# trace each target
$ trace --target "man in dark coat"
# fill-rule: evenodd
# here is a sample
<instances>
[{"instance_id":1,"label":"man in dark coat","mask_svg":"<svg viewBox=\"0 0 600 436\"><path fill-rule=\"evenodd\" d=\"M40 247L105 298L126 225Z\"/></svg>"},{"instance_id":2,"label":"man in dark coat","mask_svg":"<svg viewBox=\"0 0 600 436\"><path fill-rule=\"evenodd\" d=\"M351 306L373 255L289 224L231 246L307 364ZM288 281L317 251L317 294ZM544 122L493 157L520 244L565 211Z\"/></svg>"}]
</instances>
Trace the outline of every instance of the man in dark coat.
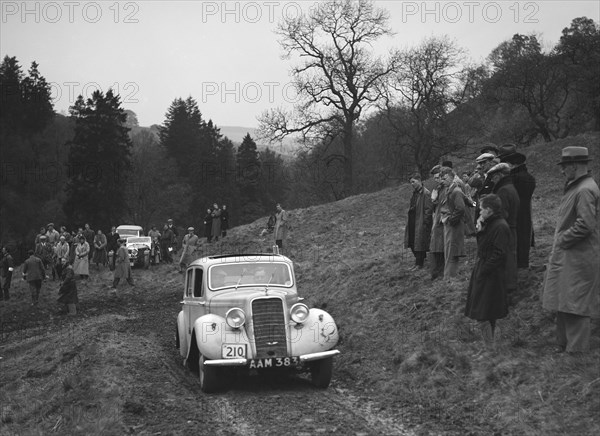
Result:
<instances>
[{"instance_id":1,"label":"man in dark coat","mask_svg":"<svg viewBox=\"0 0 600 436\"><path fill-rule=\"evenodd\" d=\"M66 306L78 304L78 297L74 271L72 265L69 263L67 258L61 258L62 266L62 282L59 289L59 297L57 301L65 305ZM67 311L71 314L75 314L75 311Z\"/></svg>"},{"instance_id":2,"label":"man in dark coat","mask_svg":"<svg viewBox=\"0 0 600 436\"><path fill-rule=\"evenodd\" d=\"M0 274L2 278L2 295L0 295L1 299L8 301L10 297L9 292L11 284L12 276L14 269L14 262L12 257L7 247L2 247L2 258L0 261Z\"/></svg>"},{"instance_id":3,"label":"man in dark coat","mask_svg":"<svg viewBox=\"0 0 600 436\"><path fill-rule=\"evenodd\" d=\"M479 321L482 336L486 347L490 348L494 346L494 335L497 319L501 319L507 316L508 310L505 276L506 259L509 251L510 229L502 214L502 204L500 199L497 195L489 194L481 200L481 213L477 225L477 235L478 257L469 282L465 312L466 317Z\"/></svg>"},{"instance_id":4,"label":"man in dark coat","mask_svg":"<svg viewBox=\"0 0 600 436\"><path fill-rule=\"evenodd\" d=\"M512 182L510 175L510 166L506 163L499 163L489 170L487 174L494 184L493 192L498 195L502 203L502 210L504 217L508 224L511 232L509 244L510 250L506 260L506 287L509 294L513 292L517 289L517 270L516 255L517 233L517 219L520 206L519 196Z\"/></svg>"},{"instance_id":5,"label":"man in dark coat","mask_svg":"<svg viewBox=\"0 0 600 436\"><path fill-rule=\"evenodd\" d=\"M536 180L528 171L526 164L526 157L521 153L517 152L515 144L506 144L501 147L501 152L500 157L501 161L510 164L512 168L510 174L515 188L519 196L520 203L519 212L517 218L517 268L529 268L529 256L530 248L534 246L534 236L532 220L532 208L531 199L536 186Z\"/></svg>"},{"instance_id":6,"label":"man in dark coat","mask_svg":"<svg viewBox=\"0 0 600 436\"><path fill-rule=\"evenodd\" d=\"M177 228L173 223L173 219L169 219L168 218L167 223L168 228L172 231L175 237L175 241L172 247L173 249L173 253L177 252L178 247L177 246L179 242L179 238L178 240L179 234Z\"/></svg>"},{"instance_id":7,"label":"man in dark coat","mask_svg":"<svg viewBox=\"0 0 600 436\"><path fill-rule=\"evenodd\" d=\"M175 243L175 235L170 227L166 223L163 228L163 231L160 237L161 251L163 258L164 263L172 263L173 261L172 253L173 253Z\"/></svg>"},{"instance_id":8,"label":"man in dark coat","mask_svg":"<svg viewBox=\"0 0 600 436\"><path fill-rule=\"evenodd\" d=\"M212 240L212 222L213 218L212 213L212 209L208 208L205 216L203 221L204 227L204 238L205 236L209 244Z\"/></svg>"},{"instance_id":9,"label":"man in dark coat","mask_svg":"<svg viewBox=\"0 0 600 436\"><path fill-rule=\"evenodd\" d=\"M112 250L112 256L109 260L110 264L110 269L113 270L115 269L116 255L119 245L118 241L120 238L120 236L116 230L116 226L112 226L110 233L106 236L107 242L106 248L109 255Z\"/></svg>"},{"instance_id":10,"label":"man in dark coat","mask_svg":"<svg viewBox=\"0 0 600 436\"><path fill-rule=\"evenodd\" d=\"M431 194L429 190L424 187L419 174L413 174L410 179L409 182L413 188L413 193L411 197L408 212L407 223L405 228L404 243L404 248L410 248L415 258L415 266L410 270L422 269L426 255L429 250L429 246L432 221L432 209Z\"/></svg>"},{"instance_id":11,"label":"man in dark coat","mask_svg":"<svg viewBox=\"0 0 600 436\"><path fill-rule=\"evenodd\" d=\"M45 269L42 261L39 257L35 256L33 249L28 251L29 258L25 260L23 268L23 279L28 282L32 299L32 306L37 305L39 300L39 296L42 284L46 277Z\"/></svg>"},{"instance_id":12,"label":"man in dark coat","mask_svg":"<svg viewBox=\"0 0 600 436\"><path fill-rule=\"evenodd\" d=\"M44 235L40 237L40 242L36 245L34 254L42 261L45 269L52 268L53 281L56 277L56 273L53 267L54 263L54 251L53 247L47 241L47 237Z\"/></svg>"}]
</instances>

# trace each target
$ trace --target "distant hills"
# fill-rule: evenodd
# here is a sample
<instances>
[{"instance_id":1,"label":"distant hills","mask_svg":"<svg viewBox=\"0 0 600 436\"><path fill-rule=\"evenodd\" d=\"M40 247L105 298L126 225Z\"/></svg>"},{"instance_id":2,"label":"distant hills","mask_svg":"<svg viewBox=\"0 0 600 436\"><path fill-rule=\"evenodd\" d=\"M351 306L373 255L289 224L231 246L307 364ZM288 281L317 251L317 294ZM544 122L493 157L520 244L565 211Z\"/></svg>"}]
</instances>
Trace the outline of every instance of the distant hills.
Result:
<instances>
[{"instance_id":1,"label":"distant hills","mask_svg":"<svg viewBox=\"0 0 600 436\"><path fill-rule=\"evenodd\" d=\"M266 141L259 140L257 130L256 128L237 126L216 126L219 128L222 135L228 137L237 147L241 144L246 134L249 134L256 143L259 150L264 149L268 147L272 150L282 155L287 156L293 155L301 147L294 138L287 138L280 142L275 142L270 144ZM158 125L153 125L149 127L132 126L132 134L142 130L149 130L158 135Z\"/></svg>"}]
</instances>

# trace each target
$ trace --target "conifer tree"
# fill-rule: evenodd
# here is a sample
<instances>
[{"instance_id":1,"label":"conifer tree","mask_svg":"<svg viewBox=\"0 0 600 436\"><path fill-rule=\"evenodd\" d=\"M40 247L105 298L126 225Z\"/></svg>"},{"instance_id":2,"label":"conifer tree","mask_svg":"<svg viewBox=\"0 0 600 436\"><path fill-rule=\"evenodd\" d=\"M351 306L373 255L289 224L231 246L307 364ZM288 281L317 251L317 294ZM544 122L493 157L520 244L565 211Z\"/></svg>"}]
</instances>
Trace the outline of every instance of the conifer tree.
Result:
<instances>
[{"instance_id":1,"label":"conifer tree","mask_svg":"<svg viewBox=\"0 0 600 436\"><path fill-rule=\"evenodd\" d=\"M125 186L128 172L131 168L130 157L132 144L128 134L129 130L125 125L127 116L120 104L120 98L110 88L105 95L97 90L86 102L81 95L70 109L70 115L75 121L75 136L70 142L69 165L69 181L67 187L67 200L64 206L65 213L72 223L80 225L87 221L94 228L106 228L117 224L126 211L125 196Z\"/></svg>"},{"instance_id":2,"label":"conifer tree","mask_svg":"<svg viewBox=\"0 0 600 436\"><path fill-rule=\"evenodd\" d=\"M260 200L259 191L261 172L261 165L256 144L248 133L244 138L237 151L237 181L240 197L240 216L241 222L249 222L265 214Z\"/></svg>"}]
</instances>

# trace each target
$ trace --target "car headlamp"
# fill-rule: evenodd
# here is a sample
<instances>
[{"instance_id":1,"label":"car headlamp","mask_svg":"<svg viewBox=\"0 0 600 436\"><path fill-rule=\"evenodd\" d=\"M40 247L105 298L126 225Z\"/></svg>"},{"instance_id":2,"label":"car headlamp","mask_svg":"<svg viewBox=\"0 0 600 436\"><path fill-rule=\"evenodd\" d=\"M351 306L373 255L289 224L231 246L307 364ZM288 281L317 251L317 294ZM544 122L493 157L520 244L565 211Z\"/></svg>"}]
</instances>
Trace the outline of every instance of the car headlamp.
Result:
<instances>
[{"instance_id":1,"label":"car headlamp","mask_svg":"<svg viewBox=\"0 0 600 436\"><path fill-rule=\"evenodd\" d=\"M233 328L239 328L243 326L245 322L246 318L245 314L243 310L239 308L232 308L227 311L226 316L226 321L229 326Z\"/></svg>"},{"instance_id":2,"label":"car headlamp","mask_svg":"<svg viewBox=\"0 0 600 436\"><path fill-rule=\"evenodd\" d=\"M296 303L291 307L290 312L291 317L294 322L299 323L303 323L308 318L309 314L309 310L308 306L303 303Z\"/></svg>"}]
</instances>

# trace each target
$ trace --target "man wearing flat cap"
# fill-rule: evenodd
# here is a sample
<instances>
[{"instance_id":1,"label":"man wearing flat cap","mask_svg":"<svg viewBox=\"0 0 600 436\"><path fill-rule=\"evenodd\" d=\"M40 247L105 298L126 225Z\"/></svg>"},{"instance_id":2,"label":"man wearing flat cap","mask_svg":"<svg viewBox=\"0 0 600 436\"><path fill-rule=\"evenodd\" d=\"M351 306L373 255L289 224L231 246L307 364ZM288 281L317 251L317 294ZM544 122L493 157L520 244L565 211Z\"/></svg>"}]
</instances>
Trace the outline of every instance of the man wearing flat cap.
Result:
<instances>
[{"instance_id":1,"label":"man wearing flat cap","mask_svg":"<svg viewBox=\"0 0 600 436\"><path fill-rule=\"evenodd\" d=\"M590 318L600 316L600 234L599 223L600 191L597 184L588 172L589 157L587 147L567 147L562 150L562 160L558 163L566 180L563 196L557 212L557 222L553 245L546 274L543 293L543 308L556 314L556 338L559 352L564 350L572 355L589 351Z\"/></svg>"},{"instance_id":2,"label":"man wearing flat cap","mask_svg":"<svg viewBox=\"0 0 600 436\"><path fill-rule=\"evenodd\" d=\"M507 163L511 166L511 170L510 174L515 188L519 196L520 205L517 220L517 268L528 268L530 248L534 246L534 236L532 218L532 206L531 201L536 185L536 180L528 171L526 164L526 156L518 152L515 144L509 143L500 146L499 152L499 159L503 162Z\"/></svg>"},{"instance_id":3,"label":"man wearing flat cap","mask_svg":"<svg viewBox=\"0 0 600 436\"><path fill-rule=\"evenodd\" d=\"M506 257L505 271L506 289L510 302L510 294L516 290L517 286L517 219L520 206L520 202L518 194L513 184L510 174L511 166L506 163L499 163L493 167L487 172L487 176L493 184L493 193L497 195L500 199L502 204L502 213L510 229L509 251Z\"/></svg>"},{"instance_id":4,"label":"man wearing flat cap","mask_svg":"<svg viewBox=\"0 0 600 436\"><path fill-rule=\"evenodd\" d=\"M489 144L480 149L480 153L483 154L491 154L495 157L499 156L500 152L500 150L496 145L492 144Z\"/></svg>"}]
</instances>

